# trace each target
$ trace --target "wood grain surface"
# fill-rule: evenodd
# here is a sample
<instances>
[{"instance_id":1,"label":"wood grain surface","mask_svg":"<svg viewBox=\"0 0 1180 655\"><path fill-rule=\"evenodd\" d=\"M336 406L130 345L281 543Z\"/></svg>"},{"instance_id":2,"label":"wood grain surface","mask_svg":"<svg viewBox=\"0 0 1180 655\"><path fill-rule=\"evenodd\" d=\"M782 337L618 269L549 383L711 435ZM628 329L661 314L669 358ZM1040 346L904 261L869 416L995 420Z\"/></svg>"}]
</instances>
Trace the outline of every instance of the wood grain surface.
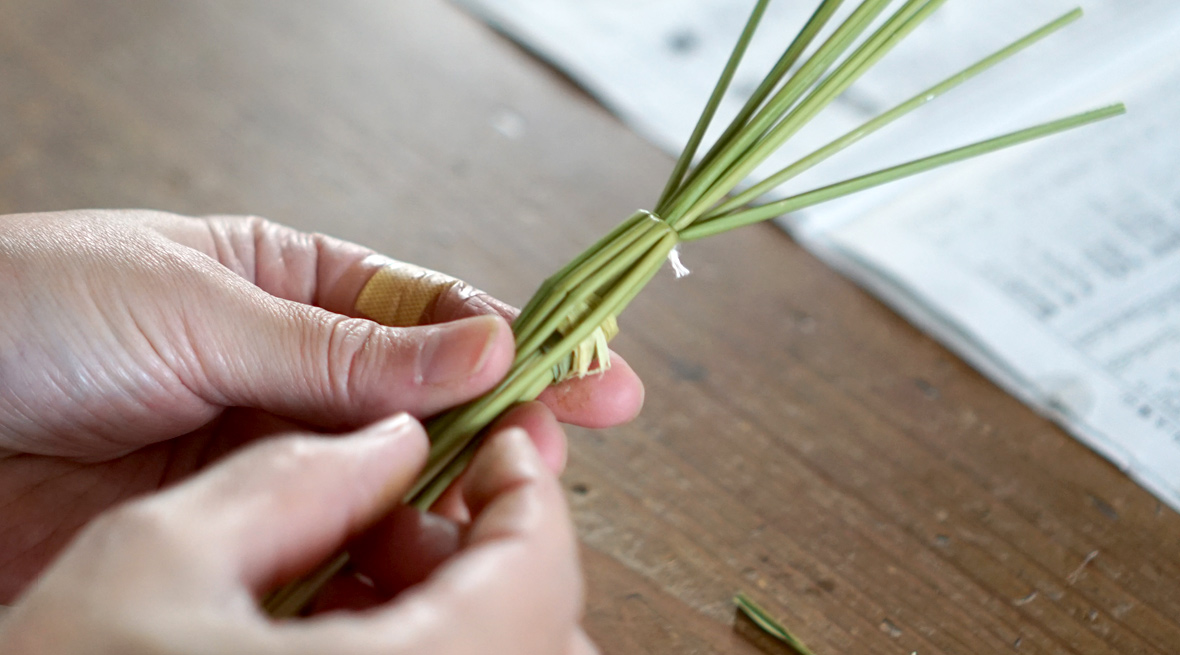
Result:
<instances>
[{"instance_id":1,"label":"wood grain surface","mask_svg":"<svg viewBox=\"0 0 1180 655\"><path fill-rule=\"evenodd\" d=\"M687 246L688 279L662 275L621 319L623 333L614 344L648 382L647 408L634 425L606 432L572 431L572 458L565 481L580 533L589 585L586 625L606 653L755 653L774 648L736 628L731 595L745 589L819 654L1180 654L1180 518L1102 459L998 389L768 225ZM653 202L672 163L556 74L457 9L441 0L166 2L135 0L4 0L0 5L0 213L88 207L148 207L192 214L251 213L360 242L398 257L459 275L507 300L521 304L541 279L618 221Z\"/></svg>"}]
</instances>

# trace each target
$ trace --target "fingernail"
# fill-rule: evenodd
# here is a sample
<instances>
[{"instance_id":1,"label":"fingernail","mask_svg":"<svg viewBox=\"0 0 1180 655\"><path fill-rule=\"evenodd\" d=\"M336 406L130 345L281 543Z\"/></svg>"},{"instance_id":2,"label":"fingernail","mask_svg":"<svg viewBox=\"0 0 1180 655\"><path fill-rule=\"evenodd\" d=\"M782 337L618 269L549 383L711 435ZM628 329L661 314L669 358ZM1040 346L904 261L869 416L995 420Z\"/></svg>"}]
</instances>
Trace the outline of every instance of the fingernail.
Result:
<instances>
[{"instance_id":1,"label":"fingernail","mask_svg":"<svg viewBox=\"0 0 1180 655\"><path fill-rule=\"evenodd\" d=\"M434 327L425 340L418 356L416 381L421 384L436 386L446 386L475 376L483 369L491 352L503 322L492 316L481 316Z\"/></svg>"}]
</instances>

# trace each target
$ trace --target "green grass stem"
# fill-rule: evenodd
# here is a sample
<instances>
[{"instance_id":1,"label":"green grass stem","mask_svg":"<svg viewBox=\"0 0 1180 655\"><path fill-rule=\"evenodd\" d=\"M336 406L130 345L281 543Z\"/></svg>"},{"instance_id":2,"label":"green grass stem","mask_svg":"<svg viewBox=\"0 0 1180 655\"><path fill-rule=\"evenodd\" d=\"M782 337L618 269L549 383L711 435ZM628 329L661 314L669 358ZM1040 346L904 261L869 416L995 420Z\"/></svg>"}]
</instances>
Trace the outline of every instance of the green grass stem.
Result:
<instances>
[{"instance_id":1,"label":"green grass stem","mask_svg":"<svg viewBox=\"0 0 1180 655\"><path fill-rule=\"evenodd\" d=\"M626 231L632 229L634 225L650 219L650 212L644 211L638 211L626 220L619 224L606 235L589 248L583 251L556 273L545 280L522 310L514 323L514 328L519 324L527 324L532 313L536 311L538 306L545 301L550 290L574 269L581 266L590 258L616 240Z\"/></svg>"},{"instance_id":2,"label":"green grass stem","mask_svg":"<svg viewBox=\"0 0 1180 655\"><path fill-rule=\"evenodd\" d=\"M674 224L678 227L684 227L692 224L710 208L731 192L759 166L850 86L867 72L896 45L943 4L946 0L909 0L886 22L773 128L753 147L741 156L727 172Z\"/></svg>"},{"instance_id":3,"label":"green grass stem","mask_svg":"<svg viewBox=\"0 0 1180 655\"><path fill-rule=\"evenodd\" d=\"M706 167L722 153L751 119L827 24L842 4L844 0L823 0L804 26L771 70L748 99L742 108L698 165L698 169ZM668 208L667 204L672 199L670 194L665 194L656 205L656 213L662 215Z\"/></svg>"},{"instance_id":4,"label":"green grass stem","mask_svg":"<svg viewBox=\"0 0 1180 655\"><path fill-rule=\"evenodd\" d=\"M750 148L806 93L869 26L888 4L890 0L865 0L794 74L754 117L749 124L743 127L716 160L699 170L699 175L688 180L670 204L668 214L661 216L677 229L683 228L680 218L704 195L713 189L718 179Z\"/></svg>"},{"instance_id":5,"label":"green grass stem","mask_svg":"<svg viewBox=\"0 0 1180 655\"><path fill-rule=\"evenodd\" d=\"M861 126L849 132L722 204L704 218L715 218L745 205L866 137L952 90L1079 19L1083 14L1082 9L1074 9L1057 19L934 86L925 90Z\"/></svg>"},{"instance_id":6,"label":"green grass stem","mask_svg":"<svg viewBox=\"0 0 1180 655\"><path fill-rule=\"evenodd\" d=\"M765 220L938 168L1117 116L1126 113L1125 105L1119 103L996 137L834 184L788 198L699 223L681 232L682 240L692 241Z\"/></svg>"},{"instance_id":7,"label":"green grass stem","mask_svg":"<svg viewBox=\"0 0 1180 655\"><path fill-rule=\"evenodd\" d=\"M717 111L748 48L750 42L769 4L769 0L758 0L736 45L703 111L685 148L681 153L656 206L662 205L674 194L691 166L700 145Z\"/></svg>"}]
</instances>

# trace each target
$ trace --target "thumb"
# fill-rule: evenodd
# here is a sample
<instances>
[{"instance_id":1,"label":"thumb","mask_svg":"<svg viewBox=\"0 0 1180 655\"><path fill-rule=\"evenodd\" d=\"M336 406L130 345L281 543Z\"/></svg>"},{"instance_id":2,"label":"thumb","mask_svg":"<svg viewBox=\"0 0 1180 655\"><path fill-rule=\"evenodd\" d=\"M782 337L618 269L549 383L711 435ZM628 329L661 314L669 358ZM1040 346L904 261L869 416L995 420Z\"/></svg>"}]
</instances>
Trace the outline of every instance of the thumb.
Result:
<instances>
[{"instance_id":1,"label":"thumb","mask_svg":"<svg viewBox=\"0 0 1180 655\"><path fill-rule=\"evenodd\" d=\"M293 578L319 563L337 547L386 512L410 486L426 458L428 443L422 425L404 413L348 436L335 438L301 436L277 439L258 444L180 486L146 502L156 504L156 513L169 515L190 526L200 526L201 553L206 553L216 573L224 577L227 558L236 572L235 579L256 592Z\"/></svg>"},{"instance_id":2,"label":"thumb","mask_svg":"<svg viewBox=\"0 0 1180 655\"><path fill-rule=\"evenodd\" d=\"M420 425L405 414L344 438L292 437L259 443L170 490L126 504L98 517L34 586L0 628L0 641L22 653L231 652L276 653L271 623L258 620L255 597L263 591L315 565L349 537L365 526L410 484L426 457L427 441ZM360 652L330 648L316 652Z\"/></svg>"},{"instance_id":3,"label":"thumb","mask_svg":"<svg viewBox=\"0 0 1180 655\"><path fill-rule=\"evenodd\" d=\"M256 290L246 295L233 294L241 310L190 318L188 333L199 371L197 392L209 402L226 406L246 406L304 420L326 427L354 427L401 411L423 418L464 402L491 388L507 372L515 352L510 328L501 317L483 316L431 326L392 328L362 319L344 317L313 306L278 299Z\"/></svg>"}]
</instances>

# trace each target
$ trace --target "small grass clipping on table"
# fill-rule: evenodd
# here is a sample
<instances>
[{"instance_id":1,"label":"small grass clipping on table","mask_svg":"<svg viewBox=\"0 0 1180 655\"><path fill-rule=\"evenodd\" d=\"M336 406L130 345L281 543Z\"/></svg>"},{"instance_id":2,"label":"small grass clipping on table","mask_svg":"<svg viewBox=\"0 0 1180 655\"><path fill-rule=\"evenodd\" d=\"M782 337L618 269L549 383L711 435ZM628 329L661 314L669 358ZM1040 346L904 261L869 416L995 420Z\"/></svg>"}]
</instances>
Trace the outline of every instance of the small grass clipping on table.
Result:
<instances>
[{"instance_id":1,"label":"small grass clipping on table","mask_svg":"<svg viewBox=\"0 0 1180 655\"><path fill-rule=\"evenodd\" d=\"M1123 105L1117 104L1062 118L772 201L760 202L764 194L1080 18L1081 9L1070 12L923 91L738 194L730 195L766 160L936 11L947 0L861 0L841 22L833 19L844 0L823 0L743 107L709 149L701 154L702 141L771 0L757 0L751 15L683 153L653 209L637 212L543 283L513 325L517 355L507 377L489 393L427 422L432 445L426 468L405 502L426 510L460 474L475 451L481 431L511 406L534 399L549 385L610 367L607 342L617 331L616 318L682 244L775 217L950 164L1089 124L1124 113ZM348 553L341 553L312 575L271 595L263 604L276 617L299 613L323 584L348 563Z\"/></svg>"},{"instance_id":2,"label":"small grass clipping on table","mask_svg":"<svg viewBox=\"0 0 1180 655\"><path fill-rule=\"evenodd\" d=\"M734 603L739 611L764 633L783 643L800 655L815 655L812 651L801 641L788 631L780 622L775 619L763 608L743 593L739 592L734 598Z\"/></svg>"}]
</instances>

